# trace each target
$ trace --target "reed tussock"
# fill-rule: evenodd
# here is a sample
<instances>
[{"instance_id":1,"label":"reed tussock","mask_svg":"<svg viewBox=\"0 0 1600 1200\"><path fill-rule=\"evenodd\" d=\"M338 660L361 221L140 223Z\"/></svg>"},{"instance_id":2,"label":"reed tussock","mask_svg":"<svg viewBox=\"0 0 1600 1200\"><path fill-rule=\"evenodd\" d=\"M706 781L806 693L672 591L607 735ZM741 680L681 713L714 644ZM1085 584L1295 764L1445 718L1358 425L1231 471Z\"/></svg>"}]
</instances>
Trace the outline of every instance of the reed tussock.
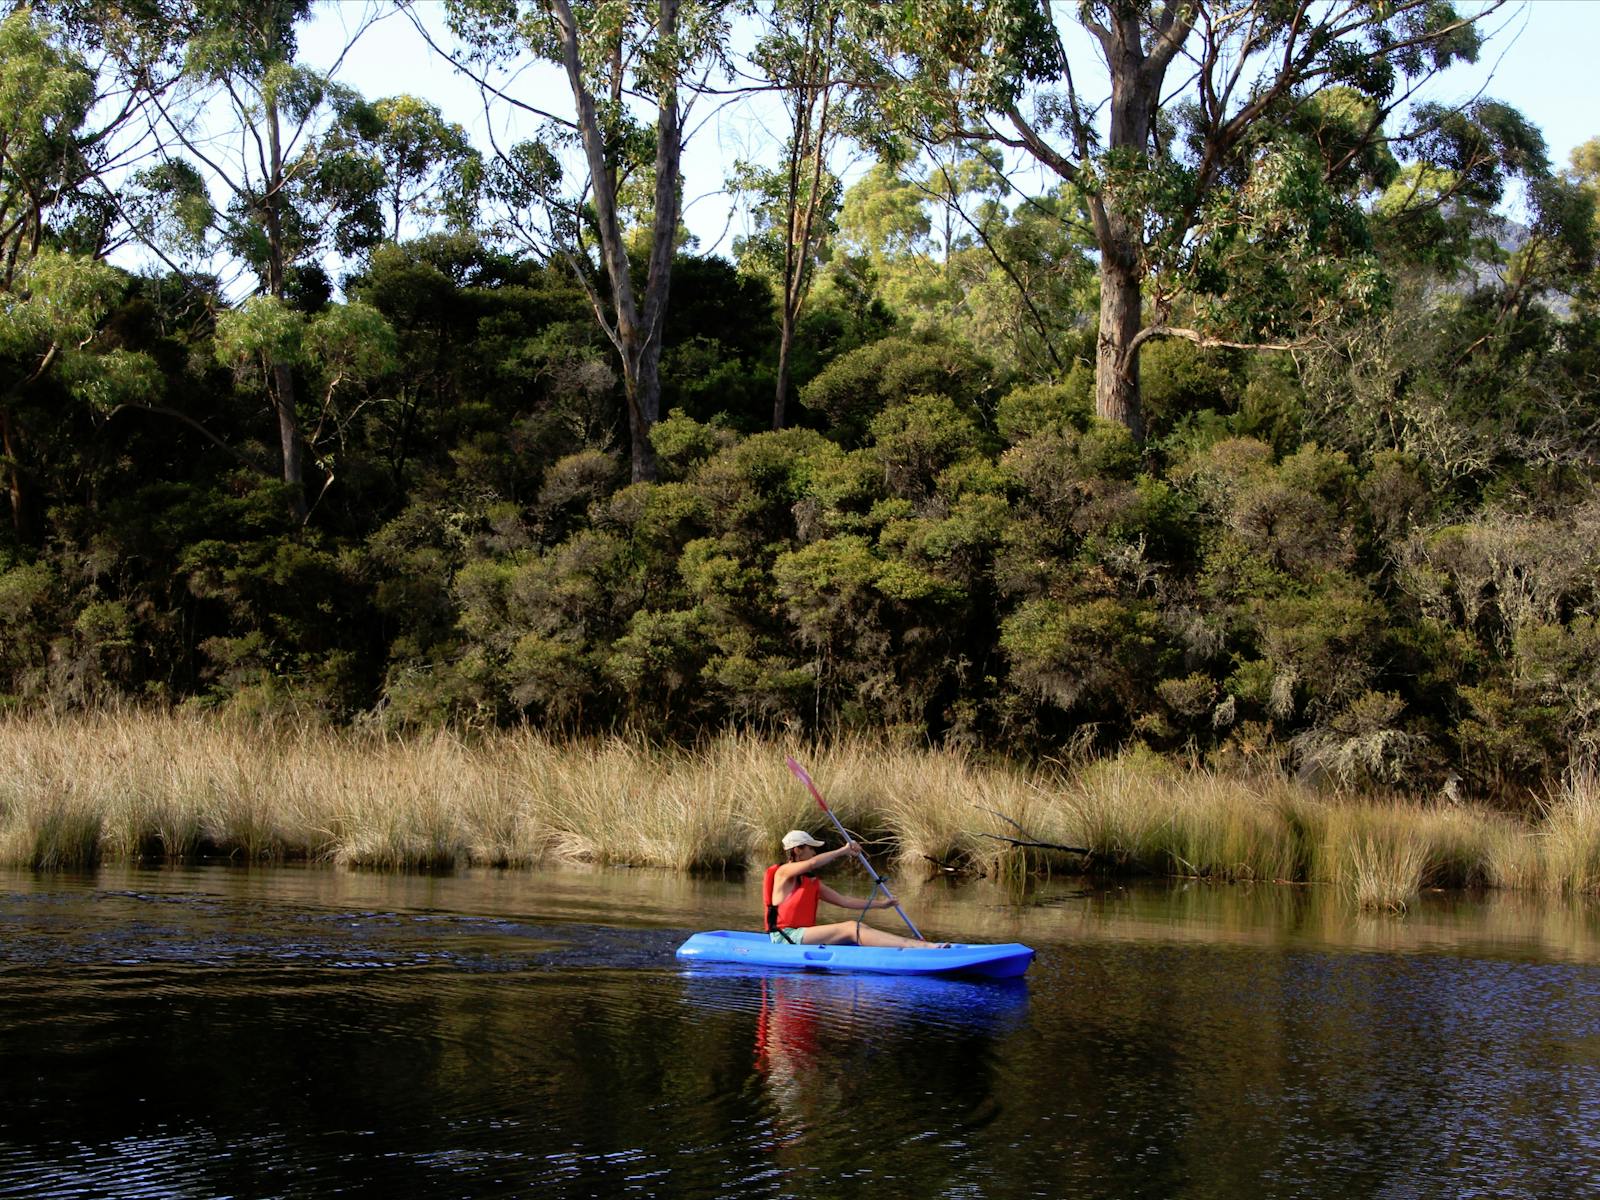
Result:
<instances>
[{"instance_id":1,"label":"reed tussock","mask_svg":"<svg viewBox=\"0 0 1600 1200\"><path fill-rule=\"evenodd\" d=\"M1429 842L1424 834L1404 820L1403 814L1392 806L1365 803L1321 805L1320 818L1307 821L1307 829L1316 831L1308 855L1310 881L1333 883L1362 909L1405 912L1421 892L1428 863Z\"/></svg>"},{"instance_id":2,"label":"reed tussock","mask_svg":"<svg viewBox=\"0 0 1600 1200\"><path fill-rule=\"evenodd\" d=\"M419 743L386 741L316 729L249 726L180 713L8 719L0 725L0 861L43 868L88 865L99 860L180 859L203 853L251 861L301 857L359 866L414 868L449 866L470 857L473 807L486 766L445 734Z\"/></svg>"},{"instance_id":3,"label":"reed tussock","mask_svg":"<svg viewBox=\"0 0 1600 1200\"><path fill-rule=\"evenodd\" d=\"M1543 886L1548 890L1569 894L1600 893L1600 768L1591 765L1571 771L1557 792L1545 804L1540 837L1544 867Z\"/></svg>"},{"instance_id":4,"label":"reed tussock","mask_svg":"<svg viewBox=\"0 0 1600 1200\"><path fill-rule=\"evenodd\" d=\"M815 751L814 775L825 783L830 804L852 832L893 842L893 858L902 870L925 870L931 865L996 876L1015 873L1029 864L1029 849L1015 843L1030 840L1021 831L1037 832L1049 783L1037 775L981 766L960 750L876 746L867 742L852 742ZM814 809L796 814L802 826L813 826L820 814Z\"/></svg>"},{"instance_id":5,"label":"reed tussock","mask_svg":"<svg viewBox=\"0 0 1600 1200\"><path fill-rule=\"evenodd\" d=\"M1511 818L1479 809L1439 808L1411 804L1342 799L1319 801L1301 813L1301 829L1307 845L1307 881L1335 884L1364 908L1405 911L1424 888L1505 886L1528 870L1521 852L1524 828Z\"/></svg>"},{"instance_id":6,"label":"reed tussock","mask_svg":"<svg viewBox=\"0 0 1600 1200\"><path fill-rule=\"evenodd\" d=\"M95 795L73 774L70 760L46 737L6 738L0 745L0 861L45 870L70 869L93 865L100 857L104 814Z\"/></svg>"},{"instance_id":7,"label":"reed tussock","mask_svg":"<svg viewBox=\"0 0 1600 1200\"><path fill-rule=\"evenodd\" d=\"M530 735L521 750L524 760L538 758L532 813L547 831L549 852L561 860L687 869L742 864L748 853L748 839L738 815L738 787L729 765L714 750L693 752L657 750L645 742L623 739L558 747Z\"/></svg>"},{"instance_id":8,"label":"reed tussock","mask_svg":"<svg viewBox=\"0 0 1600 1200\"><path fill-rule=\"evenodd\" d=\"M1097 761L1077 771L992 765L958 750L914 748L852 738L821 745L729 735L680 749L627 738L569 743L527 729L473 738L442 732L408 739L301 725L250 724L181 711L0 718L0 863L48 870L91 866L99 861L225 856L241 861L306 859L374 869L445 869L460 865L528 866L551 860L688 870L756 866L776 860L782 833L797 826L833 837L832 826L784 762L790 754L807 765L838 818L884 862L914 874L935 865L1011 880L1086 861L1060 847L1086 847L1091 870L1332 885L1363 908L1403 910L1426 888L1476 886L1582 894L1600 891L1600 775L1573 773L1533 823L1475 807L1389 802L1320 793L1279 775L1243 778L1178 768L1143 752Z\"/></svg>"},{"instance_id":9,"label":"reed tussock","mask_svg":"<svg viewBox=\"0 0 1600 1200\"><path fill-rule=\"evenodd\" d=\"M1169 768L1151 771L1144 755L1096 762L1074 779L1060 802L1068 816L1061 824L1069 836L1076 836L1103 863L1134 872L1201 876L1232 880L1299 880L1303 854L1291 814L1295 806L1309 799L1286 780L1235 780L1207 772L1180 774Z\"/></svg>"}]
</instances>

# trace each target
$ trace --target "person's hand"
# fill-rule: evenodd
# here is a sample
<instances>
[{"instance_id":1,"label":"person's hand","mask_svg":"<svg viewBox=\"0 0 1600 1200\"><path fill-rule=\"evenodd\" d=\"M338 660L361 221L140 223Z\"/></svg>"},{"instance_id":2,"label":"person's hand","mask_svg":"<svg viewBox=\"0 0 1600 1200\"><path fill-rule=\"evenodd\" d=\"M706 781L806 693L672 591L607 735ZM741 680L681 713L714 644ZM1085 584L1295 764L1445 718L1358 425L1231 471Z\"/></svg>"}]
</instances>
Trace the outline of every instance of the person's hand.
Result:
<instances>
[{"instance_id":1,"label":"person's hand","mask_svg":"<svg viewBox=\"0 0 1600 1200\"><path fill-rule=\"evenodd\" d=\"M863 855L863 850L860 844L853 839L847 841L843 848L846 855L859 858Z\"/></svg>"}]
</instances>

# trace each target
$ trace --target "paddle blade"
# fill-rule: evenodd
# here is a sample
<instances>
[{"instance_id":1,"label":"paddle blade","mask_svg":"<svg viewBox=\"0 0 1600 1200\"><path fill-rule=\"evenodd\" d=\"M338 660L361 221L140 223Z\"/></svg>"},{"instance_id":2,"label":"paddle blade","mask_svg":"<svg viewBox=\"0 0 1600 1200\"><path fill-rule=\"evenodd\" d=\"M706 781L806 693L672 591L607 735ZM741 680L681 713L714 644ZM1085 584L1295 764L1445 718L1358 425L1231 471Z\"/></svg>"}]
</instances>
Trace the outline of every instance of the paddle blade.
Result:
<instances>
[{"instance_id":1,"label":"paddle blade","mask_svg":"<svg viewBox=\"0 0 1600 1200\"><path fill-rule=\"evenodd\" d=\"M826 812L830 812L828 806L820 792L804 767L791 756L786 758L789 769L808 788L818 804Z\"/></svg>"}]
</instances>

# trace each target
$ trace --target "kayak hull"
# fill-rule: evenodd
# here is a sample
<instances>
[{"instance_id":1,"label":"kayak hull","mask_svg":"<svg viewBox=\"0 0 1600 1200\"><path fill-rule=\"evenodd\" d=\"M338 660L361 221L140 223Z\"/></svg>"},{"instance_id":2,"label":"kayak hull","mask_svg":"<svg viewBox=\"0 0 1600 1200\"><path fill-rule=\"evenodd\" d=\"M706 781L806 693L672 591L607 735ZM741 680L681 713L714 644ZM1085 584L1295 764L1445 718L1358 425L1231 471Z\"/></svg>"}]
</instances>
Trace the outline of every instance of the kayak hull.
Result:
<instances>
[{"instance_id":1,"label":"kayak hull","mask_svg":"<svg viewBox=\"0 0 1600 1200\"><path fill-rule=\"evenodd\" d=\"M835 973L865 973L908 976L954 976L999 979L1019 977L1026 972L1035 952L1023 944L956 944L944 949L906 949L835 945L796 945L772 942L768 934L739 931L713 931L694 934L677 950L677 958L692 962L735 964L756 968L808 970Z\"/></svg>"}]
</instances>

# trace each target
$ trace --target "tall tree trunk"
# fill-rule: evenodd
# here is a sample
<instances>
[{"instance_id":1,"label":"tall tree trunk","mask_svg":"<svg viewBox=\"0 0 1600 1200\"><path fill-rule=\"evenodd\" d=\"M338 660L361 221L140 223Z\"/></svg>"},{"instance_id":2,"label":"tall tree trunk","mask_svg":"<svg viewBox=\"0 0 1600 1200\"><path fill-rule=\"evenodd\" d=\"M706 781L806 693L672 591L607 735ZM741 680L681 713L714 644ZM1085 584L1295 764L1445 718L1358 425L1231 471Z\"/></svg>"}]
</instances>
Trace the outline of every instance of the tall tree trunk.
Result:
<instances>
[{"instance_id":1,"label":"tall tree trunk","mask_svg":"<svg viewBox=\"0 0 1600 1200\"><path fill-rule=\"evenodd\" d=\"M677 233L682 136L675 78L661 80L658 107L653 235L642 302L636 300L618 209L617 172L598 114L592 90L585 81L579 30L568 0L551 0L565 69L577 109L578 125L590 174L602 262L610 284L616 326L612 332L622 362L631 440L632 475L635 482L655 480L658 472L649 432L659 418L660 400L659 359ZM669 47L677 37L678 0L660 0L657 37ZM620 59L613 58L613 73L620 71ZM620 74L612 85L620 90Z\"/></svg>"},{"instance_id":2,"label":"tall tree trunk","mask_svg":"<svg viewBox=\"0 0 1600 1200\"><path fill-rule=\"evenodd\" d=\"M1096 362L1096 413L1100 418L1124 425L1136 440L1143 440L1143 429L1138 354L1135 339L1142 327L1142 281L1137 254L1125 242L1121 245L1101 245L1101 287Z\"/></svg>"},{"instance_id":3,"label":"tall tree trunk","mask_svg":"<svg viewBox=\"0 0 1600 1200\"><path fill-rule=\"evenodd\" d=\"M658 476L657 463L650 437L650 430L659 418L660 381L659 374L659 341L656 352L642 357L635 372L624 381L629 397L631 440L631 469L633 482L654 481Z\"/></svg>"},{"instance_id":4,"label":"tall tree trunk","mask_svg":"<svg viewBox=\"0 0 1600 1200\"><path fill-rule=\"evenodd\" d=\"M830 14L825 28L817 28L814 8L808 15L807 48L795 97L786 186L786 222L779 355L774 399L772 429L781 430L785 423L795 329L813 280L812 256L821 206L821 190L826 158L831 141L830 113L833 83L830 77L838 20L837 11ZM810 181L805 185L802 172L809 169Z\"/></svg>"},{"instance_id":5,"label":"tall tree trunk","mask_svg":"<svg viewBox=\"0 0 1600 1200\"><path fill-rule=\"evenodd\" d=\"M0 405L0 448L7 462L7 492L14 534L20 542L24 538L26 509L24 487L19 458L20 449L13 416L8 405Z\"/></svg>"},{"instance_id":6,"label":"tall tree trunk","mask_svg":"<svg viewBox=\"0 0 1600 1200\"><path fill-rule=\"evenodd\" d=\"M298 422L296 385L291 364L275 361L271 365L271 393L278 424L282 456L283 479L290 491L290 508L296 520L304 522L308 514L303 475L303 445ZM285 184L279 115L275 100L267 104L269 170L264 185L264 222L267 239L267 291L277 300L285 299L287 288L287 254L282 226L282 189Z\"/></svg>"},{"instance_id":7,"label":"tall tree trunk","mask_svg":"<svg viewBox=\"0 0 1600 1200\"><path fill-rule=\"evenodd\" d=\"M778 362L772 425L773 430L783 430L786 417L786 406L790 372L790 364L795 323L786 306L781 324Z\"/></svg>"},{"instance_id":8,"label":"tall tree trunk","mask_svg":"<svg viewBox=\"0 0 1600 1200\"><path fill-rule=\"evenodd\" d=\"M291 509L297 520L304 521L308 514L303 484L303 448L296 408L297 393L292 367L283 363L274 363L272 369L272 387L274 407L278 423L282 457L284 481L291 487L290 501Z\"/></svg>"},{"instance_id":9,"label":"tall tree trunk","mask_svg":"<svg viewBox=\"0 0 1600 1200\"><path fill-rule=\"evenodd\" d=\"M660 388L659 367L678 231L680 198L679 191L682 139L675 75L662 80L659 90L651 249L648 261L645 295L642 306L634 410L642 425L636 436L633 458L635 480L655 480L658 466L648 435L660 416ZM677 40L678 0L659 0L658 38L669 46Z\"/></svg>"},{"instance_id":10,"label":"tall tree trunk","mask_svg":"<svg viewBox=\"0 0 1600 1200\"><path fill-rule=\"evenodd\" d=\"M1144 437L1136 339L1142 325L1143 272L1141 227L1118 206L1114 177L1089 201L1101 262L1101 306L1096 362L1096 411L1100 417L1125 425L1137 440ZM1195 7L1172 0L1163 7L1146 47L1139 9L1134 5L1111 5L1106 23L1088 22L1101 46L1112 86L1108 148L1113 156L1121 152L1123 170L1148 154L1166 71L1192 26Z\"/></svg>"},{"instance_id":11,"label":"tall tree trunk","mask_svg":"<svg viewBox=\"0 0 1600 1200\"><path fill-rule=\"evenodd\" d=\"M797 308L796 297L800 282L797 266L802 260L807 248L801 244L798 236L800 189L800 162L804 152L803 139L809 132L809 112L804 91L796 103L796 117L790 144L786 192L785 237L780 320L780 340L771 429L775 431L784 428L789 377L789 363Z\"/></svg>"}]
</instances>

